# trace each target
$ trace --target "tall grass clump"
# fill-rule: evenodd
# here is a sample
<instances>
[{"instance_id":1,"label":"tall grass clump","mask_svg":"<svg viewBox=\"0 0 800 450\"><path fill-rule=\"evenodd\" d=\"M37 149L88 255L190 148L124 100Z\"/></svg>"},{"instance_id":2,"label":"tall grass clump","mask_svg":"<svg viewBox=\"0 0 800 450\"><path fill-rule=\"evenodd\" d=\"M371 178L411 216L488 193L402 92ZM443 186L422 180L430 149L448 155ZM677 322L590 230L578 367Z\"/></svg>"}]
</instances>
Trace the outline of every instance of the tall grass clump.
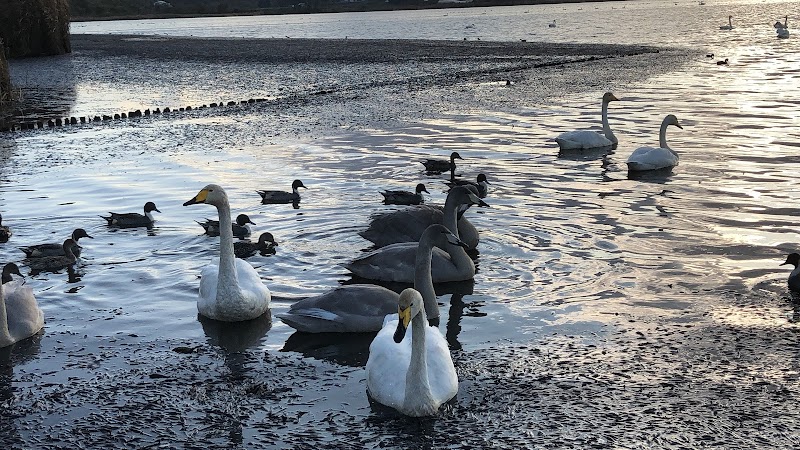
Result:
<instances>
[{"instance_id":1,"label":"tall grass clump","mask_svg":"<svg viewBox=\"0 0 800 450\"><path fill-rule=\"evenodd\" d=\"M71 51L69 32L69 0L2 0L3 5L0 9L0 38L4 43L6 54L9 58L28 56L54 55L67 53Z\"/></svg>"},{"instance_id":2,"label":"tall grass clump","mask_svg":"<svg viewBox=\"0 0 800 450\"><path fill-rule=\"evenodd\" d=\"M9 72L4 50L2 43L2 39L0 39L0 108L2 104L11 100L11 88Z\"/></svg>"}]
</instances>

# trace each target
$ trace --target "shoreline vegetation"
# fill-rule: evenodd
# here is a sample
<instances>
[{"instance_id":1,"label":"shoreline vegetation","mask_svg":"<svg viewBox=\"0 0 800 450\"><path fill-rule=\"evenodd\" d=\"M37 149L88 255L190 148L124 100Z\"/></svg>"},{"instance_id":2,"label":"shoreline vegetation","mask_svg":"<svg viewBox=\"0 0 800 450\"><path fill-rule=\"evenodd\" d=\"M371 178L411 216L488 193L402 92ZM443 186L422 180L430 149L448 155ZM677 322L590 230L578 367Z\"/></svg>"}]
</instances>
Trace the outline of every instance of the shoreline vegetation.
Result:
<instances>
[{"instance_id":1,"label":"shoreline vegetation","mask_svg":"<svg viewBox=\"0 0 800 450\"><path fill-rule=\"evenodd\" d=\"M149 0L70 0L73 22L120 20L161 19L207 17L271 15L358 12L463 8L551 4L584 3L588 0L349 0L345 1L329 0L182 0L161 1ZM594 0L600 2L613 0Z\"/></svg>"}]
</instances>

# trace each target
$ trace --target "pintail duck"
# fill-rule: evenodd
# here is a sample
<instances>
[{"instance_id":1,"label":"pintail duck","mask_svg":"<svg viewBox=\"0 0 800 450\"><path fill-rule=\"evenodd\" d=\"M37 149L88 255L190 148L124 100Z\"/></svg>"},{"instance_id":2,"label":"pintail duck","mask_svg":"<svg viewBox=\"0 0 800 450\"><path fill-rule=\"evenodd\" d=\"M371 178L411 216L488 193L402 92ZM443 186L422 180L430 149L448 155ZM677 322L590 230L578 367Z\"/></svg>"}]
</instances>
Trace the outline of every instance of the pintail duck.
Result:
<instances>
[{"instance_id":1,"label":"pintail duck","mask_svg":"<svg viewBox=\"0 0 800 450\"><path fill-rule=\"evenodd\" d=\"M418 183L414 193L403 190L387 190L380 193L383 195L385 204L407 205L418 205L424 202L424 198L421 192L429 193L423 183Z\"/></svg>"},{"instance_id":2,"label":"pintail duck","mask_svg":"<svg viewBox=\"0 0 800 450\"><path fill-rule=\"evenodd\" d=\"M64 256L46 256L27 260L27 265L31 270L33 272L55 272L68 267L76 263L77 259L73 250L79 245L71 238L69 238L63 242L62 248L64 252Z\"/></svg>"},{"instance_id":3,"label":"pintail duck","mask_svg":"<svg viewBox=\"0 0 800 450\"><path fill-rule=\"evenodd\" d=\"M11 229L7 226L3 226L2 223L2 215L0 215L0 243L4 243L8 241L12 235L12 233Z\"/></svg>"},{"instance_id":4,"label":"pintail duck","mask_svg":"<svg viewBox=\"0 0 800 450\"><path fill-rule=\"evenodd\" d=\"M119 213L109 212L110 216L100 216L108 222L108 226L111 226L121 228L152 227L154 220L152 213L154 211L161 213L153 202L147 202L144 206L144 215L137 213Z\"/></svg>"},{"instance_id":5,"label":"pintail duck","mask_svg":"<svg viewBox=\"0 0 800 450\"><path fill-rule=\"evenodd\" d=\"M37 258L51 256L65 256L63 248L63 244L57 243L47 243L43 244L40 244L22 247L18 248L25 253L27 258ZM83 228L77 228L72 232L71 237L78 244L79 239L84 237L93 239ZM76 257L80 257L82 247L77 246L72 249Z\"/></svg>"},{"instance_id":6,"label":"pintail duck","mask_svg":"<svg viewBox=\"0 0 800 450\"><path fill-rule=\"evenodd\" d=\"M248 215L244 214L240 214L236 217L236 221L232 226L233 236L239 238L244 238L250 235L252 231L249 224L256 225L255 223L251 221ZM196 222L204 228L206 234L210 236L219 236L219 221L217 220L206 219L206 222Z\"/></svg>"},{"instance_id":7,"label":"pintail duck","mask_svg":"<svg viewBox=\"0 0 800 450\"><path fill-rule=\"evenodd\" d=\"M800 293L800 254L796 253L790 253L785 262L780 265L790 264L794 266L793 270L790 274L788 278L788 285L791 290Z\"/></svg>"},{"instance_id":8,"label":"pintail duck","mask_svg":"<svg viewBox=\"0 0 800 450\"><path fill-rule=\"evenodd\" d=\"M245 259L255 255L256 253L260 253L262 255L275 254L275 248L278 244L276 243L272 234L268 232L264 232L259 237L258 242L254 243L249 241L240 241L234 242L234 253L237 258Z\"/></svg>"},{"instance_id":9,"label":"pintail duck","mask_svg":"<svg viewBox=\"0 0 800 450\"><path fill-rule=\"evenodd\" d=\"M441 173L447 171L451 171L451 174L454 173L456 167L455 163L455 159L463 159L458 152L452 152L450 156L449 160L433 159L428 159L421 162L425 167L425 168L428 173Z\"/></svg>"},{"instance_id":10,"label":"pintail duck","mask_svg":"<svg viewBox=\"0 0 800 450\"><path fill-rule=\"evenodd\" d=\"M272 190L260 190L256 191L262 198L262 204L280 204L298 202L300 201L300 195L297 188L302 188L307 189L301 180L294 180L292 184L292 192Z\"/></svg>"}]
</instances>

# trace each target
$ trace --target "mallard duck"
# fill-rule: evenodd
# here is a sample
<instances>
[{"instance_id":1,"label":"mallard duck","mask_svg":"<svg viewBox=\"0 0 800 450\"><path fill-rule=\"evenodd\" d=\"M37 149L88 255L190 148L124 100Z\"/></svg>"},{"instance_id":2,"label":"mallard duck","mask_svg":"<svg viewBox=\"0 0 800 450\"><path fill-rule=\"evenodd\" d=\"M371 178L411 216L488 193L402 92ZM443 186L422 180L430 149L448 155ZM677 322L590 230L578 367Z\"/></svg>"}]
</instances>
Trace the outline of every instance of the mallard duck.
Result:
<instances>
[{"instance_id":1,"label":"mallard duck","mask_svg":"<svg viewBox=\"0 0 800 450\"><path fill-rule=\"evenodd\" d=\"M63 247L63 243L47 243L21 247L18 248L24 252L27 258L37 258L51 256L66 256ZM77 228L72 232L71 237L77 244L82 237L93 239L83 228ZM78 246L73 246L73 252L76 257L80 257L82 247Z\"/></svg>"},{"instance_id":2,"label":"mallard duck","mask_svg":"<svg viewBox=\"0 0 800 450\"><path fill-rule=\"evenodd\" d=\"M241 238L247 237L252 233L249 224L256 225L246 214L240 214L236 217L236 221L232 226L232 230L234 237ZM206 235L213 236L219 236L219 220L206 219L206 222L196 222L204 228Z\"/></svg>"},{"instance_id":3,"label":"mallard duck","mask_svg":"<svg viewBox=\"0 0 800 450\"><path fill-rule=\"evenodd\" d=\"M357 259L345 266L355 275L365 279L411 283L414 278L415 259L418 244L413 242L404 242L383 247ZM434 282L464 281L473 278L475 274L475 265L462 246L451 244L445 246L446 251L438 248L434 249L432 260L432 277ZM457 217L461 205L474 205L489 206L466 187L459 186L452 189L448 195L444 208L444 214L443 225L458 238Z\"/></svg>"},{"instance_id":4,"label":"mallard duck","mask_svg":"<svg viewBox=\"0 0 800 450\"><path fill-rule=\"evenodd\" d=\"M381 329L386 315L395 312L399 294L384 287L366 284L343 285L321 295L304 299L293 304L287 313L277 315L283 322L299 331L311 333L332 332L375 332ZM439 313L431 270L431 260L435 247L444 248L451 244L466 247L444 225L434 224L426 229L417 246L414 270L414 287L423 294L425 308L429 319L438 319Z\"/></svg>"},{"instance_id":5,"label":"mallard duck","mask_svg":"<svg viewBox=\"0 0 800 450\"><path fill-rule=\"evenodd\" d=\"M30 268L32 272L55 272L73 265L77 262L77 258L75 254L75 248L79 246L72 238L68 238L62 243L63 256L45 256L26 260L26 265Z\"/></svg>"},{"instance_id":6,"label":"mallard duck","mask_svg":"<svg viewBox=\"0 0 800 450\"><path fill-rule=\"evenodd\" d=\"M25 281L17 281L12 278L12 274L22 276L17 265L13 263L8 263L3 268L0 283L0 347L6 347L36 334L44 326L44 315L37 302L31 288L23 285Z\"/></svg>"},{"instance_id":7,"label":"mallard duck","mask_svg":"<svg viewBox=\"0 0 800 450\"><path fill-rule=\"evenodd\" d=\"M611 148L618 143L618 140L611 130L608 120L608 106L611 101L618 101L619 99L612 92L606 92L602 98L601 119L603 134L593 130L583 130L566 132L558 135L555 139L561 150L582 150L602 148L607 147Z\"/></svg>"},{"instance_id":8,"label":"mallard duck","mask_svg":"<svg viewBox=\"0 0 800 450\"><path fill-rule=\"evenodd\" d=\"M262 281L258 273L249 263L234 256L233 235L229 201L225 192L219 185L209 184L194 197L183 204L185 206L204 203L217 207L220 224L220 255L218 264L212 264L202 269L197 306L200 314L211 319L229 322L234 322L255 319L269 310L271 296L270 291Z\"/></svg>"},{"instance_id":9,"label":"mallard duck","mask_svg":"<svg viewBox=\"0 0 800 450\"><path fill-rule=\"evenodd\" d=\"M636 149L630 156L627 161L629 171L642 171L662 169L678 165L679 159L678 154L667 145L666 138L666 131L668 126L673 125L683 129L675 115L670 114L666 116L662 122L659 134L659 143L660 147L641 147Z\"/></svg>"},{"instance_id":10,"label":"mallard duck","mask_svg":"<svg viewBox=\"0 0 800 450\"><path fill-rule=\"evenodd\" d=\"M154 220L152 213L153 211L161 213L153 202L147 202L144 206L144 215L137 213L119 213L109 212L110 216L100 216L108 222L108 226L111 226L121 228L152 227Z\"/></svg>"},{"instance_id":11,"label":"mallard duck","mask_svg":"<svg viewBox=\"0 0 800 450\"><path fill-rule=\"evenodd\" d=\"M458 379L446 340L436 327L428 326L422 296L415 290L409 287L401 293L398 300L398 317L388 320L370 345L369 356L366 366L367 389L370 397L379 403L393 408L405 415L416 417L433 415L437 412L440 405L453 398L458 392Z\"/></svg>"},{"instance_id":12,"label":"mallard duck","mask_svg":"<svg viewBox=\"0 0 800 450\"><path fill-rule=\"evenodd\" d=\"M300 195L298 189L301 188L307 189L301 180L294 180L292 184L292 192L279 191L275 190L260 190L256 191L262 198L262 204L281 204L299 202L300 200Z\"/></svg>"},{"instance_id":13,"label":"mallard duck","mask_svg":"<svg viewBox=\"0 0 800 450\"><path fill-rule=\"evenodd\" d=\"M423 192L430 194L423 183L418 183L414 193L402 190L388 190L381 192L384 198L384 204L410 205L418 205L424 202Z\"/></svg>"},{"instance_id":14,"label":"mallard duck","mask_svg":"<svg viewBox=\"0 0 800 450\"><path fill-rule=\"evenodd\" d=\"M485 174L481 173L477 175L477 182L468 181L458 179L446 182L444 183L451 187L458 186L474 186L477 191L477 195L481 198L485 198L488 194L489 183Z\"/></svg>"},{"instance_id":15,"label":"mallard duck","mask_svg":"<svg viewBox=\"0 0 800 450\"><path fill-rule=\"evenodd\" d=\"M0 215L0 243L4 243L8 241L12 235L12 233L11 229L7 226L3 226L2 223L2 215Z\"/></svg>"},{"instance_id":16,"label":"mallard duck","mask_svg":"<svg viewBox=\"0 0 800 450\"><path fill-rule=\"evenodd\" d=\"M271 254L275 254L275 248L278 244L276 243L272 234L268 232L264 232L259 237L258 241L255 243L247 241L240 241L234 242L234 253L237 258L245 259L259 253L263 255Z\"/></svg>"},{"instance_id":17,"label":"mallard duck","mask_svg":"<svg viewBox=\"0 0 800 450\"><path fill-rule=\"evenodd\" d=\"M786 260L782 265L791 264L794 268L790 274L788 278L788 285L791 290L800 293L800 254L796 253L792 253L788 255Z\"/></svg>"},{"instance_id":18,"label":"mallard duck","mask_svg":"<svg viewBox=\"0 0 800 450\"><path fill-rule=\"evenodd\" d=\"M449 160L433 159L428 159L421 162L425 167L426 171L430 173L440 173L448 171L451 171L451 174L454 173L456 167L455 163L455 159L463 159L458 152L453 151L451 154Z\"/></svg>"}]
</instances>

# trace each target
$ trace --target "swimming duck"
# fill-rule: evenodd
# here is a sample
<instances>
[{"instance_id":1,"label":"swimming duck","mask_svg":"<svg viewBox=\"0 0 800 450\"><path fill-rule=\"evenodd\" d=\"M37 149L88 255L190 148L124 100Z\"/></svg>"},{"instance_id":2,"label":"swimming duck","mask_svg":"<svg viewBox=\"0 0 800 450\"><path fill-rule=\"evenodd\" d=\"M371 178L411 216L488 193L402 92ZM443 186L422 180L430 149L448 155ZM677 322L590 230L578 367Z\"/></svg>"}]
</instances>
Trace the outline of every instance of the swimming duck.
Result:
<instances>
[{"instance_id":1,"label":"swimming duck","mask_svg":"<svg viewBox=\"0 0 800 450\"><path fill-rule=\"evenodd\" d=\"M453 175L456 167L455 163L455 159L463 159L459 154L459 153L455 151L451 153L449 160L432 159L428 159L421 162L425 167L426 171L429 173L441 173L446 171L450 171Z\"/></svg>"},{"instance_id":2,"label":"swimming duck","mask_svg":"<svg viewBox=\"0 0 800 450\"><path fill-rule=\"evenodd\" d=\"M729 61L728 58L726 58L723 60L717 61L716 64L719 65L728 65Z\"/></svg>"},{"instance_id":3,"label":"swimming duck","mask_svg":"<svg viewBox=\"0 0 800 450\"><path fill-rule=\"evenodd\" d=\"M719 26L720 30L731 30L733 29L732 22L732 16L730 16L728 17L729 21L729 24L727 25Z\"/></svg>"},{"instance_id":4,"label":"swimming duck","mask_svg":"<svg viewBox=\"0 0 800 450\"><path fill-rule=\"evenodd\" d=\"M227 195L219 185L208 184L196 196L184 203L184 206L204 203L217 207L220 224L220 255L218 264L207 265L202 271L197 306L200 314L211 319L229 322L245 321L259 317L269 309L271 297L270 291L263 283L257 271L244 260L235 258L230 207Z\"/></svg>"},{"instance_id":5,"label":"swimming duck","mask_svg":"<svg viewBox=\"0 0 800 450\"><path fill-rule=\"evenodd\" d=\"M75 254L75 248L80 246L71 238L67 238L62 244L63 256L44 256L26 260L26 265L30 268L32 272L55 272L73 265L77 262L77 258Z\"/></svg>"},{"instance_id":6,"label":"swimming duck","mask_svg":"<svg viewBox=\"0 0 800 450\"><path fill-rule=\"evenodd\" d=\"M794 266L793 270L790 274L788 278L788 285L791 291L800 292L800 254L796 253L790 253L785 262L780 265L790 264Z\"/></svg>"},{"instance_id":7,"label":"swimming duck","mask_svg":"<svg viewBox=\"0 0 800 450\"><path fill-rule=\"evenodd\" d=\"M242 238L249 236L252 233L249 224L256 225L246 214L240 214L236 217L236 221L232 226L233 237ZM206 219L206 222L196 222L204 228L206 235L213 236L219 236L219 221L217 220Z\"/></svg>"},{"instance_id":8,"label":"swimming duck","mask_svg":"<svg viewBox=\"0 0 800 450\"><path fill-rule=\"evenodd\" d=\"M357 259L346 265L347 269L357 276L367 279L411 283L414 277L415 259L418 244L413 242L402 242L383 247ZM438 248L434 249L432 260L432 277L434 282L462 281L473 278L475 274L475 265L462 246L453 244L447 244L444 250ZM457 217L461 205L474 205L489 206L466 187L459 186L452 189L448 195L444 208L443 225L458 238Z\"/></svg>"},{"instance_id":9,"label":"swimming duck","mask_svg":"<svg viewBox=\"0 0 800 450\"><path fill-rule=\"evenodd\" d=\"M480 198L484 198L488 195L488 191L489 183L485 174L481 173L477 176L477 182L470 181L457 179L444 183L451 187L456 186L474 186L477 190L478 195Z\"/></svg>"},{"instance_id":10,"label":"swimming duck","mask_svg":"<svg viewBox=\"0 0 800 450\"><path fill-rule=\"evenodd\" d=\"M558 135L555 139L561 150L580 150L593 149L607 147L612 147L618 143L618 140L611 130L608 120L608 106L611 101L616 101L620 100L611 92L606 92L602 97L601 120L603 130L603 134L593 130L583 130L566 132Z\"/></svg>"},{"instance_id":11,"label":"swimming duck","mask_svg":"<svg viewBox=\"0 0 800 450\"><path fill-rule=\"evenodd\" d=\"M330 332L375 332L381 329L386 315L395 312L399 297L397 293L383 287L367 284L357 284L338 287L321 295L304 299L293 304L287 313L277 315L283 322L299 331L311 333ZM435 246L442 248L450 244L465 247L461 241L441 224L434 224L426 229L417 245L414 270L414 286L423 296L424 304L428 319L438 319L439 313L431 271L431 260Z\"/></svg>"},{"instance_id":12,"label":"swimming duck","mask_svg":"<svg viewBox=\"0 0 800 450\"><path fill-rule=\"evenodd\" d=\"M11 229L7 226L3 226L2 223L2 215L0 215L0 243L4 243L8 241L12 235L12 233Z\"/></svg>"},{"instance_id":13,"label":"swimming duck","mask_svg":"<svg viewBox=\"0 0 800 450\"><path fill-rule=\"evenodd\" d=\"M300 187L307 189L301 180L294 180L292 184L292 192L279 191L275 190L260 190L256 191L262 198L262 204L280 204L291 203L300 201L300 195L298 191Z\"/></svg>"},{"instance_id":14,"label":"swimming duck","mask_svg":"<svg viewBox=\"0 0 800 450\"><path fill-rule=\"evenodd\" d=\"M443 207L430 205L418 205L413 207L374 215L367 229L359 232L359 235L371 242L378 248L401 242L418 242L425 229L430 225L436 223L443 223L444 218ZM458 210L458 235L461 241L467 244L469 250L477 247L480 238L478 231L474 226L463 214L470 205L461 205ZM475 195L479 196L478 188L466 184L466 188L472 190Z\"/></svg>"},{"instance_id":15,"label":"swimming duck","mask_svg":"<svg viewBox=\"0 0 800 450\"><path fill-rule=\"evenodd\" d=\"M670 114L666 116L662 122L659 134L659 143L660 147L641 147L636 149L630 156L627 161L629 171L642 171L662 169L678 165L679 159L678 154L667 145L666 138L666 131L668 126L673 125L683 129L675 115Z\"/></svg>"},{"instance_id":16,"label":"swimming duck","mask_svg":"<svg viewBox=\"0 0 800 450\"><path fill-rule=\"evenodd\" d=\"M384 204L410 205L418 205L424 202L423 192L430 194L423 183L418 183L414 193L402 190L388 190L381 192L384 198Z\"/></svg>"},{"instance_id":17,"label":"swimming duck","mask_svg":"<svg viewBox=\"0 0 800 450\"><path fill-rule=\"evenodd\" d=\"M25 281L17 281L12 278L12 274L22 276L17 265L13 263L8 263L3 268L0 283L0 348L8 346L34 335L40 331L44 324L44 315L37 302L31 288L23 285Z\"/></svg>"},{"instance_id":18,"label":"swimming duck","mask_svg":"<svg viewBox=\"0 0 800 450\"><path fill-rule=\"evenodd\" d=\"M428 325L422 297L415 289L408 288L401 293L398 300L398 316L387 321L370 346L369 355L366 367L367 389L370 397L379 403L393 408L403 414L414 417L429 416L435 414L440 406L455 396L458 391L458 379L446 340L437 328Z\"/></svg>"},{"instance_id":19,"label":"swimming duck","mask_svg":"<svg viewBox=\"0 0 800 450\"><path fill-rule=\"evenodd\" d=\"M44 244L40 244L22 247L18 248L24 252L27 258L37 258L49 256L65 256L63 244L55 243L46 243ZM86 237L87 238L93 239L83 228L77 228L72 232L71 237L77 244L80 238ZM82 247L78 246L73 246L73 252L76 257L80 257Z\"/></svg>"},{"instance_id":20,"label":"swimming duck","mask_svg":"<svg viewBox=\"0 0 800 450\"><path fill-rule=\"evenodd\" d=\"M137 213L118 213L110 212L108 217L100 216L108 222L108 226L111 226L121 228L152 227L154 220L152 213L153 211L161 213L153 202L147 202L144 206L144 215Z\"/></svg>"},{"instance_id":21,"label":"swimming duck","mask_svg":"<svg viewBox=\"0 0 800 450\"><path fill-rule=\"evenodd\" d=\"M246 241L240 241L234 242L234 253L237 258L245 259L254 255L258 252L264 255L271 254L275 254L275 248L278 244L276 243L272 234L268 232L264 232L259 237L257 243Z\"/></svg>"},{"instance_id":22,"label":"swimming duck","mask_svg":"<svg viewBox=\"0 0 800 450\"><path fill-rule=\"evenodd\" d=\"M553 20L553 22L548 24L548 27L550 28L554 28L558 25L556 25L556 20Z\"/></svg>"}]
</instances>

